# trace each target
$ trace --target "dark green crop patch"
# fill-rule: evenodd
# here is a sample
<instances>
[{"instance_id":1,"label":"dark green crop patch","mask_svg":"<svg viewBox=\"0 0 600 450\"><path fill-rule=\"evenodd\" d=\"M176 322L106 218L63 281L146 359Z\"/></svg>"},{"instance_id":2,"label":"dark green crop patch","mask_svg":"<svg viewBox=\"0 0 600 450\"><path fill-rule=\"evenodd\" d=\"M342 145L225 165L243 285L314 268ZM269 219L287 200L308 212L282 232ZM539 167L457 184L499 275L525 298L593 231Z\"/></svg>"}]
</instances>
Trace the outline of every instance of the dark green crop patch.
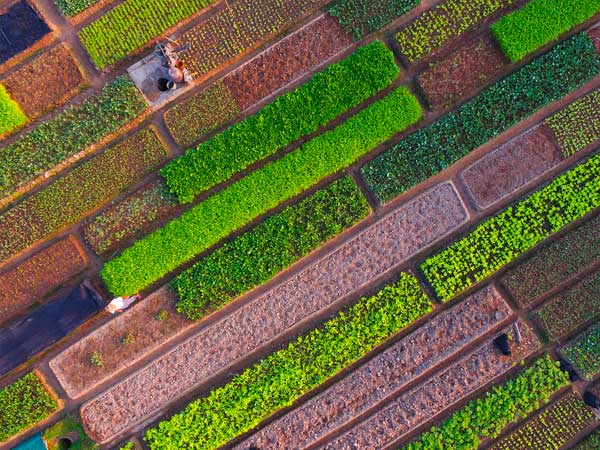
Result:
<instances>
[{"instance_id":1,"label":"dark green crop patch","mask_svg":"<svg viewBox=\"0 0 600 450\"><path fill-rule=\"evenodd\" d=\"M587 81L600 73L600 61L590 37L583 33L574 36L489 88L481 94L455 111L443 117L429 126L411 135L363 167L362 171L369 186L380 202L384 203L421 182L445 169L475 149L531 115L544 106L559 99L583 85Z\"/></svg>"}]
</instances>

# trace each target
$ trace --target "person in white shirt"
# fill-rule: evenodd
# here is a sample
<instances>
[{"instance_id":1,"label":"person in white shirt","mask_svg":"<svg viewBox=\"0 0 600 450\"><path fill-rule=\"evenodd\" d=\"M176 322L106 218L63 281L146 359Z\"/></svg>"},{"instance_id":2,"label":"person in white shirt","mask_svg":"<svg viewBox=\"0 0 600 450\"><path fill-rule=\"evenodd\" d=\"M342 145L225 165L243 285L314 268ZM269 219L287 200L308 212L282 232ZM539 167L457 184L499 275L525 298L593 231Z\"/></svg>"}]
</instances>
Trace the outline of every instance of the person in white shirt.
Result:
<instances>
[{"instance_id":1,"label":"person in white shirt","mask_svg":"<svg viewBox=\"0 0 600 450\"><path fill-rule=\"evenodd\" d=\"M121 312L127 308L137 300L141 298L140 294L134 294L136 295L125 297L118 297L114 299L106 306L105 310L110 313L113 314Z\"/></svg>"}]
</instances>

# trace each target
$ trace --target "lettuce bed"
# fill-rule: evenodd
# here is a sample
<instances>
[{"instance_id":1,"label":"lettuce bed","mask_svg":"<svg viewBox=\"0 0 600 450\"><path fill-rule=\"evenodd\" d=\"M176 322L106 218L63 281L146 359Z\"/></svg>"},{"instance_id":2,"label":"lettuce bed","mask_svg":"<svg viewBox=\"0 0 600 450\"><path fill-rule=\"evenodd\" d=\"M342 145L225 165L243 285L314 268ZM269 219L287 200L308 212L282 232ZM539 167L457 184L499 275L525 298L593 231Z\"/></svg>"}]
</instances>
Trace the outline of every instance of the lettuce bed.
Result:
<instances>
[{"instance_id":1,"label":"lettuce bed","mask_svg":"<svg viewBox=\"0 0 600 450\"><path fill-rule=\"evenodd\" d=\"M28 119L19 106L18 103L13 100L7 92L4 86L0 83L0 136L24 125Z\"/></svg>"}]
</instances>

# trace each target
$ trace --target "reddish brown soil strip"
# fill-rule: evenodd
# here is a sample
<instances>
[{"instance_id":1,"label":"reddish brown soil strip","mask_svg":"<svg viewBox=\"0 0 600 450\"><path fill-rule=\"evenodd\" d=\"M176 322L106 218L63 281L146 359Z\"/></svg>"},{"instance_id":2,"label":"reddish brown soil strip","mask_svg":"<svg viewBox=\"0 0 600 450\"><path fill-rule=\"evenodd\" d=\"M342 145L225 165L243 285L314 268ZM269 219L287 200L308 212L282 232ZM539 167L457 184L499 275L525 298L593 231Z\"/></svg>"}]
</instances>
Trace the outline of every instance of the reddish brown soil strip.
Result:
<instances>
[{"instance_id":1,"label":"reddish brown soil strip","mask_svg":"<svg viewBox=\"0 0 600 450\"><path fill-rule=\"evenodd\" d=\"M462 349L471 342L513 316L511 309L495 289L488 287L470 297L451 309L442 313L380 354L333 386L258 432L235 448L235 450L246 450L252 446L263 449L305 448L320 440L330 432L340 427L399 392L411 381Z\"/></svg>"},{"instance_id":2,"label":"reddish brown soil strip","mask_svg":"<svg viewBox=\"0 0 600 450\"><path fill-rule=\"evenodd\" d=\"M398 397L384 409L380 410L363 422L325 446L319 447L334 450L359 449L363 450L380 449L407 435L412 430L449 408L508 371L520 360L532 354L541 345L534 334L524 323L519 323L522 339L521 343L518 347L514 346L512 356L504 356L489 342L452 365L440 373Z\"/></svg>"},{"instance_id":3,"label":"reddish brown soil strip","mask_svg":"<svg viewBox=\"0 0 600 450\"><path fill-rule=\"evenodd\" d=\"M591 37L598 52L599 54L600 52L600 26L598 27L592 28L592 29L588 31L588 35Z\"/></svg>"},{"instance_id":4,"label":"reddish brown soil strip","mask_svg":"<svg viewBox=\"0 0 600 450\"><path fill-rule=\"evenodd\" d=\"M18 102L24 113L31 119L36 118L54 107L63 103L78 91L84 80L79 68L68 49L63 45L59 45L42 54L6 78L2 82L13 99Z\"/></svg>"},{"instance_id":5,"label":"reddish brown soil strip","mask_svg":"<svg viewBox=\"0 0 600 450\"><path fill-rule=\"evenodd\" d=\"M93 251L99 255L106 255L116 251L122 242L147 234L152 224L168 216L177 209L177 203L175 198L169 194L168 189L162 181L155 181L126 197L114 203L100 214L89 220L84 224L82 230L85 240Z\"/></svg>"},{"instance_id":6,"label":"reddish brown soil strip","mask_svg":"<svg viewBox=\"0 0 600 450\"><path fill-rule=\"evenodd\" d=\"M467 189L479 208L486 209L543 175L562 161L561 153L548 137L543 126L538 126L532 130L510 141L492 152L487 154L462 172L461 177L466 185Z\"/></svg>"},{"instance_id":7,"label":"reddish brown soil strip","mask_svg":"<svg viewBox=\"0 0 600 450\"><path fill-rule=\"evenodd\" d=\"M83 406L81 412L83 419L96 442L107 442L123 431L157 413L163 406L247 354L257 350L297 323L327 307L399 265L430 244L441 239L467 220L467 212L450 183L443 183L403 205L352 239L277 287L239 309L221 321L206 328L171 351Z\"/></svg>"},{"instance_id":8,"label":"reddish brown soil strip","mask_svg":"<svg viewBox=\"0 0 600 450\"><path fill-rule=\"evenodd\" d=\"M482 86L500 74L508 62L498 45L491 35L486 35L468 43L449 56L437 62L419 76L418 80L432 106L436 108L444 109L463 99L471 92Z\"/></svg>"},{"instance_id":9,"label":"reddish brown soil strip","mask_svg":"<svg viewBox=\"0 0 600 450\"><path fill-rule=\"evenodd\" d=\"M570 393L530 420L491 447L490 450L518 450L541 449L558 449L567 444L579 434L600 422L591 409L586 406L579 395L575 393Z\"/></svg>"},{"instance_id":10,"label":"reddish brown soil strip","mask_svg":"<svg viewBox=\"0 0 600 450\"><path fill-rule=\"evenodd\" d=\"M600 263L600 214L555 241L541 248L535 255L508 271L501 281L521 306L525 307L535 304L540 296L591 266Z\"/></svg>"},{"instance_id":11,"label":"reddish brown soil strip","mask_svg":"<svg viewBox=\"0 0 600 450\"><path fill-rule=\"evenodd\" d=\"M160 289L111 321L102 326L61 353L50 362L50 366L70 398L78 397L135 363L140 359L171 339L179 333L194 324L175 311L176 300L166 287ZM90 364L90 356L97 351L102 358L103 366L99 367Z\"/></svg>"},{"instance_id":12,"label":"reddish brown soil strip","mask_svg":"<svg viewBox=\"0 0 600 450\"><path fill-rule=\"evenodd\" d=\"M86 260L84 254L79 248L74 238L70 236L39 252L20 265L11 270L0 275L0 324L5 322L24 312L28 308L72 278L86 268Z\"/></svg>"},{"instance_id":13,"label":"reddish brown soil strip","mask_svg":"<svg viewBox=\"0 0 600 450\"><path fill-rule=\"evenodd\" d=\"M277 43L223 79L242 111L311 71L351 45L353 41L350 35L344 31L337 21L329 15L325 14Z\"/></svg>"}]
</instances>

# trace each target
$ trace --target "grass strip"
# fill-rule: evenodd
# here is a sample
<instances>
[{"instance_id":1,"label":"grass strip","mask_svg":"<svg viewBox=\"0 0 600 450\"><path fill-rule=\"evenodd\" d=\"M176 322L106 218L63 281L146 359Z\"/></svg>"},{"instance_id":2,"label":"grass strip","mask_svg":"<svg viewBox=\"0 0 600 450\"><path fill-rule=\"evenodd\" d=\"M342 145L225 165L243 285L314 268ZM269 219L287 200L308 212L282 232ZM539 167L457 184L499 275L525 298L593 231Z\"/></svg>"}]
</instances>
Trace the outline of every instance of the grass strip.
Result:
<instances>
[{"instance_id":1,"label":"grass strip","mask_svg":"<svg viewBox=\"0 0 600 450\"><path fill-rule=\"evenodd\" d=\"M237 436L249 430L280 409L289 406L298 398L321 384L363 356L397 332L431 311L431 305L415 278L407 274L401 274L399 281L385 287L374 296L361 298L348 310L340 313L321 326L298 338L283 349L273 353L257 364L247 369L225 385L213 391L206 397L193 401L180 413L147 432L145 438L151 449L164 449L170 445L176 448L185 448L185 442L196 442L198 449L216 449Z\"/></svg>"},{"instance_id":2,"label":"grass strip","mask_svg":"<svg viewBox=\"0 0 600 450\"><path fill-rule=\"evenodd\" d=\"M234 231L283 202L299 194L319 181L353 164L361 157L399 132L422 118L422 110L417 100L406 87L401 87L358 113L336 128L317 137L296 150L250 174L199 204L178 218L133 245L103 267L101 275L111 291L116 294L138 292L172 271L204 250L209 248Z\"/></svg>"},{"instance_id":3,"label":"grass strip","mask_svg":"<svg viewBox=\"0 0 600 450\"><path fill-rule=\"evenodd\" d=\"M555 40L561 35L600 12L600 1L596 0L533 0L516 11L503 17L491 27L493 34L508 58L513 62L517 62L546 44Z\"/></svg>"},{"instance_id":4,"label":"grass strip","mask_svg":"<svg viewBox=\"0 0 600 450\"><path fill-rule=\"evenodd\" d=\"M384 203L421 182L445 169L475 149L531 115L544 106L559 99L578 88L600 73L600 59L590 38L584 33L574 36L497 83L455 111L443 117L429 126L411 135L363 167L362 171L369 186L380 202Z\"/></svg>"},{"instance_id":5,"label":"grass strip","mask_svg":"<svg viewBox=\"0 0 600 450\"><path fill-rule=\"evenodd\" d=\"M21 109L17 102L12 99L2 84L0 84L0 136L16 129L23 125L28 121L27 117Z\"/></svg>"},{"instance_id":6,"label":"grass strip","mask_svg":"<svg viewBox=\"0 0 600 450\"><path fill-rule=\"evenodd\" d=\"M178 158L160 171L170 189L182 203L191 202L196 195L229 178L253 163L273 154L303 136L311 134L345 111L358 105L392 83L399 73L393 54L383 43L377 41L359 49L342 61L333 64L296 89L283 95L253 115L236 124L194 149L188 150L184 156Z\"/></svg>"},{"instance_id":7,"label":"grass strip","mask_svg":"<svg viewBox=\"0 0 600 450\"><path fill-rule=\"evenodd\" d=\"M486 220L475 228L472 232L446 249L427 259L420 267L440 299L446 301L489 276L568 224L584 216L589 212L600 206L600 154L596 154L586 162L558 177L549 184L513 206Z\"/></svg>"},{"instance_id":8,"label":"grass strip","mask_svg":"<svg viewBox=\"0 0 600 450\"><path fill-rule=\"evenodd\" d=\"M267 281L276 274L341 232L365 217L369 212L369 206L359 189L349 177L344 177L302 201L286 208L276 215L270 217L256 227L224 245L178 276L172 283L178 297L177 310L191 319L197 319L219 308L246 291Z\"/></svg>"},{"instance_id":9,"label":"grass strip","mask_svg":"<svg viewBox=\"0 0 600 450\"><path fill-rule=\"evenodd\" d=\"M424 433L415 441L402 448L405 450L423 450L446 449L476 450L484 438L496 438L507 425L515 422L536 410L543 404L547 403L553 394L569 383L568 375L558 368L558 364L546 355L538 360L530 367L513 379L507 381L504 385L495 387L479 398L471 401L464 407L456 412L438 427L433 427L428 431Z\"/></svg>"},{"instance_id":10,"label":"grass strip","mask_svg":"<svg viewBox=\"0 0 600 450\"><path fill-rule=\"evenodd\" d=\"M561 352L570 363L574 366L584 379L591 381L600 374L600 324L596 325L579 335L572 341L560 349Z\"/></svg>"},{"instance_id":11,"label":"grass strip","mask_svg":"<svg viewBox=\"0 0 600 450\"><path fill-rule=\"evenodd\" d=\"M38 377L33 373L29 373L11 384L0 389L0 442L4 441L11 437L41 421L58 409L58 405L53 397L46 389Z\"/></svg>"},{"instance_id":12,"label":"grass strip","mask_svg":"<svg viewBox=\"0 0 600 450\"><path fill-rule=\"evenodd\" d=\"M146 103L132 81L126 77L120 77L104 88L101 93L85 101L80 105L69 108L57 116L42 124L12 144L0 149L0 195L9 194L11 190L32 179L113 132L143 112L146 107Z\"/></svg>"}]
</instances>

